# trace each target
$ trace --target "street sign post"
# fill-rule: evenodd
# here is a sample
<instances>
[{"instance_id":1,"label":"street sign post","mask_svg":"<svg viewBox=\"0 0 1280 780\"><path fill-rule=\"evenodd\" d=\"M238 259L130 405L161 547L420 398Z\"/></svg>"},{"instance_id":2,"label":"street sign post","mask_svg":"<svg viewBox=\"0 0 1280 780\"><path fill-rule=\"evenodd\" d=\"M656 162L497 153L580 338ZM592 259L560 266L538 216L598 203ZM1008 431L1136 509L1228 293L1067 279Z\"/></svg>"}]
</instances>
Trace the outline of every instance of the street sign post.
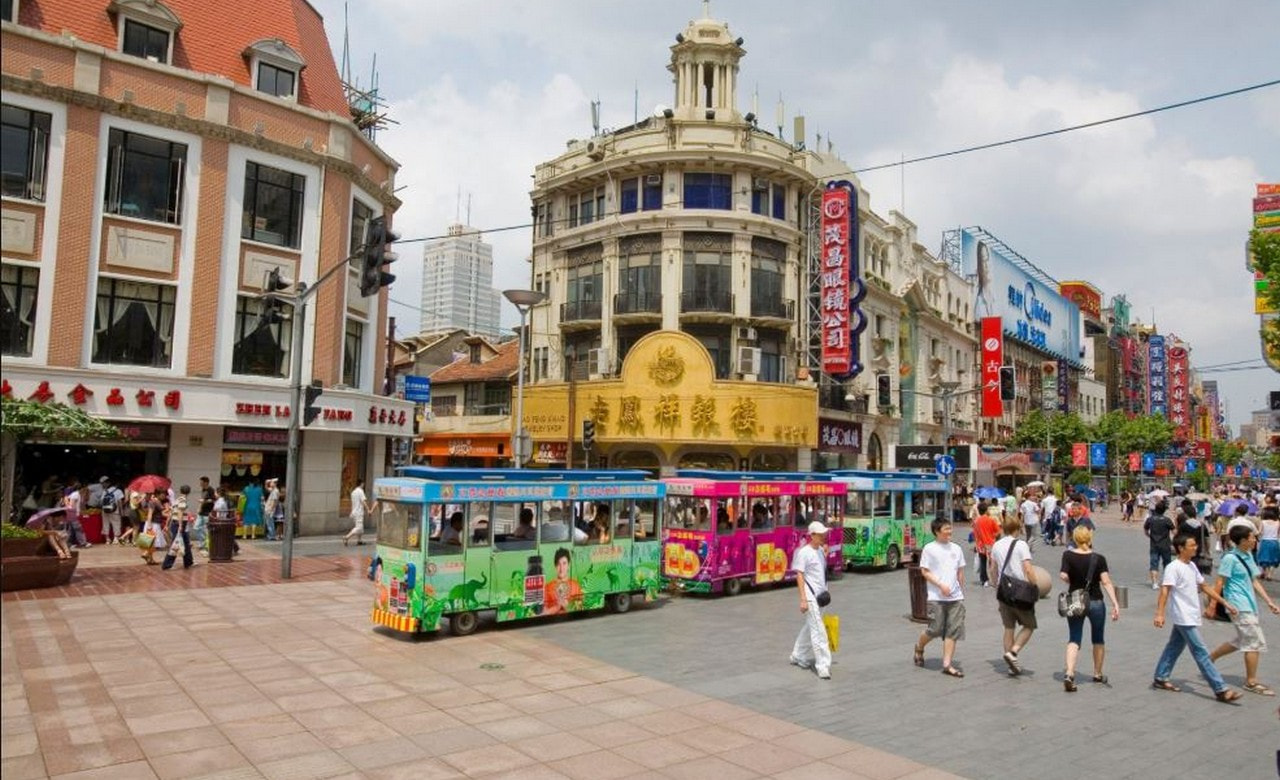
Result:
<instances>
[{"instance_id":1,"label":"street sign post","mask_svg":"<svg viewBox=\"0 0 1280 780\"><path fill-rule=\"evenodd\" d=\"M944 476L951 476L956 471L956 461L951 455L940 455L935 462L935 469L938 474Z\"/></svg>"}]
</instances>

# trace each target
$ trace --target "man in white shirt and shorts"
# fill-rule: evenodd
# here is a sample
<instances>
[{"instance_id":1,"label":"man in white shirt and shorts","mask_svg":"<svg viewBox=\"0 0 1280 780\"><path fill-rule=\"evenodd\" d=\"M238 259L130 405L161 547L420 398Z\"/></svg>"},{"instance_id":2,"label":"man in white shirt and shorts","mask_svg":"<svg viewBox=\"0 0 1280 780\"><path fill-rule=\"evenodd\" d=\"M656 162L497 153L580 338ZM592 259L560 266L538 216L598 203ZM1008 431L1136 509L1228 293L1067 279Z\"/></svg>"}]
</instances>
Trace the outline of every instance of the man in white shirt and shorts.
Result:
<instances>
[{"instance_id":1,"label":"man in white shirt and shorts","mask_svg":"<svg viewBox=\"0 0 1280 780\"><path fill-rule=\"evenodd\" d=\"M999 586L1000 577L1004 576L1029 583L1036 583L1032 565L1032 554L1028 543L1018 535L1023 525L1021 521L1015 518L1005 522L1002 528L1004 535L993 545L990 560L989 578ZM1003 628L1003 659L1008 667L1010 676L1018 676L1022 670L1018 656L1019 652L1026 646L1037 626L1035 607L1019 608L999 601L998 606Z\"/></svg>"},{"instance_id":2,"label":"man in white shirt and shorts","mask_svg":"<svg viewBox=\"0 0 1280 780\"><path fill-rule=\"evenodd\" d=\"M933 639L941 637L943 641L942 673L951 677L962 678L965 674L952 664L956 643L964 638L965 612L963 589L963 579L965 560L961 546L952 542L952 524L945 519L939 518L933 521L931 530L936 538L922 549L919 569L926 582L929 624L915 643L913 661L916 666L923 667L925 646Z\"/></svg>"}]
</instances>

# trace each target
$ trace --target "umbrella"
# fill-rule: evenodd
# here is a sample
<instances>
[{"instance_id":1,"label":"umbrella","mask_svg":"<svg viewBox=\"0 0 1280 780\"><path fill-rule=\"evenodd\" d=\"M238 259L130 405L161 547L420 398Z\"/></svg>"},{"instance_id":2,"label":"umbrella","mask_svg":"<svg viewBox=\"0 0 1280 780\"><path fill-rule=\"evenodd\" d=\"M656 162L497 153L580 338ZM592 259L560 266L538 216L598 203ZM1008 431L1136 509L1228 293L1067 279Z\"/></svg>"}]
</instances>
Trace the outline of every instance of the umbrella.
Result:
<instances>
[{"instance_id":1,"label":"umbrella","mask_svg":"<svg viewBox=\"0 0 1280 780\"><path fill-rule=\"evenodd\" d=\"M127 491L148 494L153 493L158 490L168 490L171 485L171 481L166 477L158 475L144 475L136 478L130 482L126 488Z\"/></svg>"},{"instance_id":2,"label":"umbrella","mask_svg":"<svg viewBox=\"0 0 1280 780\"><path fill-rule=\"evenodd\" d=\"M36 512L26 521L26 528L34 530L44 530L47 520L57 515L61 515L69 511L69 507L61 506L44 509ZM58 518L54 525L62 523L62 518Z\"/></svg>"},{"instance_id":3,"label":"umbrella","mask_svg":"<svg viewBox=\"0 0 1280 780\"><path fill-rule=\"evenodd\" d=\"M1154 497L1166 497L1170 495L1169 491L1159 488L1149 491L1148 495Z\"/></svg>"},{"instance_id":4,"label":"umbrella","mask_svg":"<svg viewBox=\"0 0 1280 780\"><path fill-rule=\"evenodd\" d=\"M1202 501L1210 499L1212 497L1210 495L1200 492L1190 492L1186 497L1194 501Z\"/></svg>"},{"instance_id":5,"label":"umbrella","mask_svg":"<svg viewBox=\"0 0 1280 780\"><path fill-rule=\"evenodd\" d=\"M1023 486L1028 488L1037 487L1045 487L1045 482L1039 480L1035 480L1027 483Z\"/></svg>"},{"instance_id":6,"label":"umbrella","mask_svg":"<svg viewBox=\"0 0 1280 780\"><path fill-rule=\"evenodd\" d=\"M1258 507L1254 502L1243 499L1233 498L1222 502L1217 511L1218 515L1228 516L1233 515L1237 507L1241 505L1248 507L1248 514L1255 515L1258 513Z\"/></svg>"},{"instance_id":7,"label":"umbrella","mask_svg":"<svg viewBox=\"0 0 1280 780\"><path fill-rule=\"evenodd\" d=\"M996 487L988 486L984 486L977 488L974 492L974 496L979 499L995 499L1004 498L1006 494L1003 490Z\"/></svg>"}]
</instances>

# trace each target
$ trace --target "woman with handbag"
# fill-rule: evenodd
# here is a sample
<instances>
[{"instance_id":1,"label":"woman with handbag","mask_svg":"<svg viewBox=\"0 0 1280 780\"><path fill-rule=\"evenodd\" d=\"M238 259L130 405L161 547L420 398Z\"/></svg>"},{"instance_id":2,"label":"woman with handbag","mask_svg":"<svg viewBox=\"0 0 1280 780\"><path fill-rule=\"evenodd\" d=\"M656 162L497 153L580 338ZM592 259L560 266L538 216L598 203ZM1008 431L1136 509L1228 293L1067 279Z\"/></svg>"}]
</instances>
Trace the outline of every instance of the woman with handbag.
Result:
<instances>
[{"instance_id":1,"label":"woman with handbag","mask_svg":"<svg viewBox=\"0 0 1280 780\"><path fill-rule=\"evenodd\" d=\"M1067 645L1064 678L1064 691L1076 692L1075 671L1083 636L1083 625L1086 617L1090 625L1093 666L1093 681L1104 684L1108 681L1103 669L1105 654L1104 630L1107 616L1104 593L1111 605L1110 616L1113 621L1120 619L1118 603L1105 556L1092 551L1093 531L1085 526L1077 526L1073 533L1074 546L1063 553L1059 577L1067 584L1068 591L1059 595L1059 613L1067 618L1069 636Z\"/></svg>"}]
</instances>

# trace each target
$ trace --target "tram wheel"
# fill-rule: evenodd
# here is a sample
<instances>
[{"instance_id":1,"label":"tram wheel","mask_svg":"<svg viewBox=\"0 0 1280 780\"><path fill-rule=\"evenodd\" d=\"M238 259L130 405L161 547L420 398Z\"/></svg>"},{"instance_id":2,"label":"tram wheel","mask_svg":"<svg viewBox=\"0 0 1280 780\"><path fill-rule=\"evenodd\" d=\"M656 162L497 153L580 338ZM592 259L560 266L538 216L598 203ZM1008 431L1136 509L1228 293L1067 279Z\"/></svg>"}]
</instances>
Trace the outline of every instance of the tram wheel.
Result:
<instances>
[{"instance_id":1,"label":"tram wheel","mask_svg":"<svg viewBox=\"0 0 1280 780\"><path fill-rule=\"evenodd\" d=\"M612 611L619 614L625 613L629 611L632 605L632 594L627 592L613 594L609 598L609 606Z\"/></svg>"},{"instance_id":2,"label":"tram wheel","mask_svg":"<svg viewBox=\"0 0 1280 780\"><path fill-rule=\"evenodd\" d=\"M726 596L736 596L740 594L742 589L742 579L734 578L726 581L724 585L724 592Z\"/></svg>"},{"instance_id":3,"label":"tram wheel","mask_svg":"<svg viewBox=\"0 0 1280 780\"><path fill-rule=\"evenodd\" d=\"M478 625L478 616L476 612L469 611L467 612L461 612L450 616L450 628L452 633L457 636L465 636L474 632Z\"/></svg>"},{"instance_id":4,"label":"tram wheel","mask_svg":"<svg viewBox=\"0 0 1280 780\"><path fill-rule=\"evenodd\" d=\"M901 556L899 548L895 545L891 545L886 554L886 568L891 571L898 569L901 563Z\"/></svg>"}]
</instances>

